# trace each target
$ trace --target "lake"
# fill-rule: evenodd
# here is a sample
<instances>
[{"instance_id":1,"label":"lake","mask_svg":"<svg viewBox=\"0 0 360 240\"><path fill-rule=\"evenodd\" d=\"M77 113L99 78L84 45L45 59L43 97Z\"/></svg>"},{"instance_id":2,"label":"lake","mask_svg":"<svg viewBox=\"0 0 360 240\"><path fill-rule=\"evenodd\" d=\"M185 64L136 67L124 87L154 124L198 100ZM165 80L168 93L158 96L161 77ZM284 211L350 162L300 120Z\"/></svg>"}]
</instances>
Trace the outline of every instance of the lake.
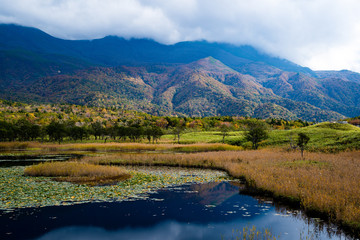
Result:
<instances>
[{"instance_id":1,"label":"lake","mask_svg":"<svg viewBox=\"0 0 360 240\"><path fill-rule=\"evenodd\" d=\"M280 239L347 239L344 234L338 233L336 227L324 224L318 219L307 218L300 210L292 210L279 206L275 206L273 202L259 199L239 193L239 183L225 181L200 184L187 184L180 186L166 188L150 194L146 199L131 199L120 202L104 202L86 203L67 206L51 206L47 207L18 209L12 212L0 211L0 222L1 228L0 239L109 239L167 239L180 240L205 239L210 240L235 239L243 228L255 226L258 231L270 230L273 235Z\"/></svg>"}]
</instances>

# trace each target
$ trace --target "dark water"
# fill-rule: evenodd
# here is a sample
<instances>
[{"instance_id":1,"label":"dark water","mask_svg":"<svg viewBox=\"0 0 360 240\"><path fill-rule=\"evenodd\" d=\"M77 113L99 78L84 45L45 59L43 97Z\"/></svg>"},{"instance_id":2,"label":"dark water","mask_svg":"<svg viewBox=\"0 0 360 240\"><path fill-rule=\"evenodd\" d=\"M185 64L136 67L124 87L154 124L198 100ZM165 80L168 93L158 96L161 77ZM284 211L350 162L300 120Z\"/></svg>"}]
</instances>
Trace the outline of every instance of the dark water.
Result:
<instances>
[{"instance_id":1,"label":"dark water","mask_svg":"<svg viewBox=\"0 0 360 240\"><path fill-rule=\"evenodd\" d=\"M49 161L65 161L74 158L78 158L82 157L82 155L74 154L50 154L48 155L0 155L0 167L24 166L28 166L37 163Z\"/></svg>"},{"instance_id":2,"label":"dark water","mask_svg":"<svg viewBox=\"0 0 360 240\"><path fill-rule=\"evenodd\" d=\"M170 188L151 195L149 199L114 203L91 203L69 206L65 206L23 209L10 213L0 212L0 224L1 228L0 239L104 239L108 240L115 239L167 239L180 240L205 239L209 240L236 239L237 234L233 234L233 230L240 230L244 227L256 225L257 230L268 229L279 239L330 239L346 239L344 235L335 235L337 229L319 224L315 221L305 217L298 211L290 211L283 208L273 206L272 202L262 202L252 197L239 194L239 187L227 182L195 185L187 185L180 188Z\"/></svg>"}]
</instances>

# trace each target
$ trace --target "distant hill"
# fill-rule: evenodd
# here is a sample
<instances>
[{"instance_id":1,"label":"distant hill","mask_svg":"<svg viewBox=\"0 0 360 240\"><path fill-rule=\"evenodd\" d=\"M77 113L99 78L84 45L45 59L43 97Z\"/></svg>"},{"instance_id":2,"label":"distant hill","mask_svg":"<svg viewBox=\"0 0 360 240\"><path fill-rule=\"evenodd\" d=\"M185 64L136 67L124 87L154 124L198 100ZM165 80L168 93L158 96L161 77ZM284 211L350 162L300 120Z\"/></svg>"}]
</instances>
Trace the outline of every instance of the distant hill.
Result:
<instances>
[{"instance_id":1,"label":"distant hill","mask_svg":"<svg viewBox=\"0 0 360 240\"><path fill-rule=\"evenodd\" d=\"M102 39L74 41L57 39L37 29L11 25L0 25L0 98L30 102L58 102L99 106L114 106L160 115L172 114L198 116L223 115L234 115L296 119L300 118L311 121L333 120L360 115L360 74L348 71L314 71L286 60L270 56L260 52L250 46L236 46L222 43L194 42L183 42L172 45L163 45L147 39L126 39L110 36Z\"/></svg>"},{"instance_id":2,"label":"distant hill","mask_svg":"<svg viewBox=\"0 0 360 240\"><path fill-rule=\"evenodd\" d=\"M304 72L314 74L310 69L302 67L286 60L274 57L261 53L250 46L237 46L221 43L211 43L204 41L186 42L182 42L172 45L164 45L148 39L133 39L127 40L118 37L110 36L101 39L72 41L57 39L37 29L14 25L0 24L0 49L17 49L19 48L37 52L44 52L52 54L59 54L81 59L97 64L101 64L105 66L113 66L133 64L155 63L159 64L176 63L189 63L210 56L237 70L244 65L254 62L262 62L268 65L273 66L286 71Z\"/></svg>"},{"instance_id":3,"label":"distant hill","mask_svg":"<svg viewBox=\"0 0 360 240\"><path fill-rule=\"evenodd\" d=\"M347 70L342 70L340 71L316 71L315 73L317 77L323 79L330 78L334 78L341 79L345 81L360 83L360 73L354 72Z\"/></svg>"}]
</instances>

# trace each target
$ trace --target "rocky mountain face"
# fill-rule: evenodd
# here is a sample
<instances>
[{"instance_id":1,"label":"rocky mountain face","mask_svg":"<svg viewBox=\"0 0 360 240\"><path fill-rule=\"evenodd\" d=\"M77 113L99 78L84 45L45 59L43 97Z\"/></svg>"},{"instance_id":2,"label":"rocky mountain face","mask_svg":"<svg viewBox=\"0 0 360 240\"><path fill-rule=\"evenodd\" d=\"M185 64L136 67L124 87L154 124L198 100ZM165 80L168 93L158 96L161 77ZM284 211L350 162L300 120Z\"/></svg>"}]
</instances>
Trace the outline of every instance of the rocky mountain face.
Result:
<instances>
[{"instance_id":1,"label":"rocky mountain face","mask_svg":"<svg viewBox=\"0 0 360 240\"><path fill-rule=\"evenodd\" d=\"M121 108L132 109L158 115L184 115L195 116L228 115L250 116L264 118L270 117L292 119L300 118L312 121L334 120L345 117L360 116L360 74L348 71L314 71L287 61L261 53L249 46L233 46L228 44L201 42L185 42L172 45L163 45L150 40L138 39L127 40L115 37L108 37L96 40L73 41L56 39L39 30L12 25L0 25L0 98L30 102L60 102L87 105L104 106L115 106Z\"/></svg>"}]
</instances>

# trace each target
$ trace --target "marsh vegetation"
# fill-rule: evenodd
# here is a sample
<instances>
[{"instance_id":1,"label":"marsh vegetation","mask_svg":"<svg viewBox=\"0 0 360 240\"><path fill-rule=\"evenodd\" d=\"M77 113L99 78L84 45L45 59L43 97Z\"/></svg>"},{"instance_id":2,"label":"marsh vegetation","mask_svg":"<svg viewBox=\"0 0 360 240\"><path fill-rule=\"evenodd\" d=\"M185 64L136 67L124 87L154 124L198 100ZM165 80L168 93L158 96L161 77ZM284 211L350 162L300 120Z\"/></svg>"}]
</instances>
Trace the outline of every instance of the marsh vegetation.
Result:
<instances>
[{"instance_id":1,"label":"marsh vegetation","mask_svg":"<svg viewBox=\"0 0 360 240\"><path fill-rule=\"evenodd\" d=\"M67 142L60 144L48 142L8 142L0 143L0 148L15 155L40 155L45 153L68 154L80 153L86 156L76 161L35 165L26 169L18 167L16 171L3 170L2 191L8 191L10 183L24 181L13 186L21 186L27 190L14 189L13 193L2 199L2 208L34 205L38 201L36 195L24 205L13 199L28 199L19 193L26 194L35 190L28 184L34 181L39 181L46 186L59 186L68 182L78 183L79 190L75 190L71 195L65 194L62 199L69 202L91 201L91 185L105 185L118 183L110 188L117 187L116 192L122 192L118 188L139 183L143 187L161 186L153 183L159 181L167 186L166 182L174 184L184 182L163 176L159 178L153 175L141 174L131 171L125 171L119 166L154 167L160 166L220 170L225 171L233 178L245 181L248 193L270 196L283 202L300 207L308 213L330 220L348 229L355 234L359 234L360 228L360 159L359 145L360 129L350 125L324 123L301 128L296 128L289 130L273 130L267 132L268 138L257 142L259 150L251 150L253 145L246 136L247 131L226 131L226 136L220 131L181 132L181 144L173 144L180 139L174 140L172 134L164 135L157 144L142 142L120 142L116 141L100 142ZM111 199L124 199L124 194L117 195L109 189L102 194L94 194L104 201ZM292 147L291 137L293 141L301 150ZM53 196L49 191L40 196ZM192 178L187 181L204 181L200 179ZM11 178L12 174L21 177ZM304 157L299 150L305 151ZM55 184L52 180L62 181ZM83 184L87 184L86 191ZM302 134L306 136L301 140Z\"/></svg>"},{"instance_id":2,"label":"marsh vegetation","mask_svg":"<svg viewBox=\"0 0 360 240\"><path fill-rule=\"evenodd\" d=\"M91 164L76 162L48 162L46 163L42 163L28 167L24 171L25 176L33 176L40 177L38 176L51 177L57 181L63 181L75 183L93 185L114 184L117 182L126 180L132 177L125 169L113 166L102 166Z\"/></svg>"},{"instance_id":3,"label":"marsh vegetation","mask_svg":"<svg viewBox=\"0 0 360 240\"><path fill-rule=\"evenodd\" d=\"M335 222L354 229L360 229L360 185L360 151L344 152L336 154L322 153L307 153L304 161L299 152L276 149L263 149L255 151L242 151L212 152L181 154L115 154L96 157L87 157L82 160L97 164L122 165L160 166L189 167L219 169L226 171L234 178L245 179L249 187L254 191L260 194L267 194L280 200L301 206L304 210L324 216Z\"/></svg>"}]
</instances>

